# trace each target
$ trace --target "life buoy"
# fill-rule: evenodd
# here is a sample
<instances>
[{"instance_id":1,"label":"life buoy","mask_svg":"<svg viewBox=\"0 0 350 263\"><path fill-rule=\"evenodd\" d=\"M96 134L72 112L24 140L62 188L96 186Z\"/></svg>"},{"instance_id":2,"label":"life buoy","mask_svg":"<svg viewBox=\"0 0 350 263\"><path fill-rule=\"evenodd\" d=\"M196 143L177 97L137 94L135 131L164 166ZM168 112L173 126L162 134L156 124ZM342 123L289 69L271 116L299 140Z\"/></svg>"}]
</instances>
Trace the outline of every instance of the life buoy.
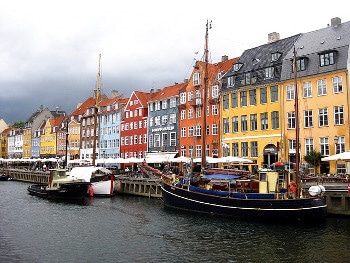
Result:
<instances>
[{"instance_id":1,"label":"life buoy","mask_svg":"<svg viewBox=\"0 0 350 263\"><path fill-rule=\"evenodd\" d=\"M297 186L295 182L293 181L292 180L289 184L290 192L295 193L297 189Z\"/></svg>"}]
</instances>

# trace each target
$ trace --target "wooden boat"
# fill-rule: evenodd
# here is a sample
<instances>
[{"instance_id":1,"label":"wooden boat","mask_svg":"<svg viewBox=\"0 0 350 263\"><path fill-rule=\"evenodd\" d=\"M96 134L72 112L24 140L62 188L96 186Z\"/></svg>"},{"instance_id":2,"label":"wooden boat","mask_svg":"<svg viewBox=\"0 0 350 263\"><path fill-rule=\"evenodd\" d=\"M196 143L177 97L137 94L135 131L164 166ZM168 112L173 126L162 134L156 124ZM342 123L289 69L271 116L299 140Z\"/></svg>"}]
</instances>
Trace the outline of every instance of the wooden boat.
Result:
<instances>
[{"instance_id":1,"label":"wooden boat","mask_svg":"<svg viewBox=\"0 0 350 263\"><path fill-rule=\"evenodd\" d=\"M283 222L285 221L312 220L313 222L322 221L326 218L327 212L327 207L323 198L324 188L316 186L310 187L308 193L303 193L300 186L300 176L297 168L294 174L288 172L281 167L276 167L276 170L260 170L258 178L242 177L242 173L236 174L237 178L233 179L219 179L214 177L208 181L203 177L194 177L189 173L183 178L178 178L164 175L162 178L162 196L165 207L170 207L190 211L234 217L246 220L262 220ZM206 81L205 81L203 101L203 108L206 109L207 91ZM299 145L298 126L297 113L296 116L296 145ZM202 171L206 164L205 157L205 151L202 151ZM202 136L202 149L206 148L205 136ZM206 43L205 52L205 61L207 64L208 59L207 56L208 52ZM202 127L206 127L205 115L203 112L203 120ZM208 30L208 23L207 21L206 40L207 44ZM297 103L297 91L296 93L296 107L295 111L298 112ZM299 154L297 150L296 159L299 160ZM294 61L296 69L296 57ZM299 167L298 161L295 167ZM205 79L207 76L207 72L205 72Z\"/></svg>"},{"instance_id":2,"label":"wooden boat","mask_svg":"<svg viewBox=\"0 0 350 263\"><path fill-rule=\"evenodd\" d=\"M32 195L48 199L67 200L74 200L83 199L86 195L91 185L91 182L85 182L81 180L77 180L71 181L73 180L67 178L64 172L63 174L63 169L61 173L62 176L53 176L54 172L51 172L50 179L48 184L45 183L30 185L27 189L30 195Z\"/></svg>"},{"instance_id":3,"label":"wooden boat","mask_svg":"<svg viewBox=\"0 0 350 263\"><path fill-rule=\"evenodd\" d=\"M292 184L286 185L288 173L281 171L260 171L260 178L246 178L239 175L211 175L211 177L203 176L196 180L185 178L180 179L163 176L162 185L162 196L165 207L168 207L197 212L227 216L248 220L277 221L281 222L290 221L297 221L301 220L306 221L323 221L327 214L326 206L322 196L324 189L319 188L315 190L315 187L311 188L308 197L296 197L296 189L292 188Z\"/></svg>"}]
</instances>

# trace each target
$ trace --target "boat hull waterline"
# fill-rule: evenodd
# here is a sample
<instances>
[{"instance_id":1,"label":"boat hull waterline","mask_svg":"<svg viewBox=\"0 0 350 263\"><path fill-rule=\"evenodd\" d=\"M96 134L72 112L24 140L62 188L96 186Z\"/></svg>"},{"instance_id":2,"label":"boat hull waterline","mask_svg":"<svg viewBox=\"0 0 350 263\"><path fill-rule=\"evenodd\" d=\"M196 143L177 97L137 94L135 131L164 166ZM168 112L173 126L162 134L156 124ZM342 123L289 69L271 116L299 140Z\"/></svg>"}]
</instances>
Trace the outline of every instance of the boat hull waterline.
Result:
<instances>
[{"instance_id":1,"label":"boat hull waterline","mask_svg":"<svg viewBox=\"0 0 350 263\"><path fill-rule=\"evenodd\" d=\"M242 219L255 220L281 221L310 220L325 220L327 213L327 207L322 197L315 197L295 199L248 199L217 196L198 192L190 191L186 188L182 188L167 184L163 182L162 187L162 196L165 207L170 207L185 210L217 215L228 216Z\"/></svg>"}]
</instances>

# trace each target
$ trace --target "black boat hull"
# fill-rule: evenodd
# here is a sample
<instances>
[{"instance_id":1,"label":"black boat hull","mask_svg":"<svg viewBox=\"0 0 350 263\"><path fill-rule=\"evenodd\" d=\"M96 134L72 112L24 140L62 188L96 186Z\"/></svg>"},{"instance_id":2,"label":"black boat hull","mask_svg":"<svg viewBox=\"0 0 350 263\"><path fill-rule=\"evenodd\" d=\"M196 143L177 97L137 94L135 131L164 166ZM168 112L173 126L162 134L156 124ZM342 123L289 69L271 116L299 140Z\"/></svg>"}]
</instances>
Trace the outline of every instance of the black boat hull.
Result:
<instances>
[{"instance_id":1,"label":"black boat hull","mask_svg":"<svg viewBox=\"0 0 350 263\"><path fill-rule=\"evenodd\" d=\"M186 188L177 187L163 182L162 187L162 196L165 207L170 207L185 210L204 213L235 217L236 218L251 220L277 221L281 222L286 221L307 221L311 220L316 221L323 221L327 215L327 209L324 198L320 197L315 197L295 199L247 199L212 195L199 192L190 191Z\"/></svg>"},{"instance_id":2,"label":"black boat hull","mask_svg":"<svg viewBox=\"0 0 350 263\"><path fill-rule=\"evenodd\" d=\"M83 199L86 195L91 183L87 182L75 182L73 183L66 183L62 184L59 188L55 189L51 189L47 188L47 185L43 184L38 184L32 185L27 188L29 194L40 197L48 199L67 200L72 200Z\"/></svg>"}]
</instances>

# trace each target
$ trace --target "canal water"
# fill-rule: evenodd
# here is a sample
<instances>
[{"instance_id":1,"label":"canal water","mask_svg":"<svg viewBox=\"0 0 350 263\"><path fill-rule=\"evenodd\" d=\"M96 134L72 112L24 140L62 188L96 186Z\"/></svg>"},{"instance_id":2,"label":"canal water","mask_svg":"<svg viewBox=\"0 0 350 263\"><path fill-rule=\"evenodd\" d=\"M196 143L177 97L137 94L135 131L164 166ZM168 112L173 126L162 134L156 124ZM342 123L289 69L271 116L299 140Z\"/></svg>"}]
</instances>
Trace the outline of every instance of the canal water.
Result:
<instances>
[{"instance_id":1,"label":"canal water","mask_svg":"<svg viewBox=\"0 0 350 263\"><path fill-rule=\"evenodd\" d=\"M224 218L216 218L208 216L165 210L161 200L127 196L116 196L112 198L90 198L81 203L71 203L55 202L28 195L26 189L29 184L15 181L0 182L0 262L76 262L221 262L226 263L259 262L350 262L350 218L329 218L321 226L297 224L292 225L245 222Z\"/></svg>"}]
</instances>

